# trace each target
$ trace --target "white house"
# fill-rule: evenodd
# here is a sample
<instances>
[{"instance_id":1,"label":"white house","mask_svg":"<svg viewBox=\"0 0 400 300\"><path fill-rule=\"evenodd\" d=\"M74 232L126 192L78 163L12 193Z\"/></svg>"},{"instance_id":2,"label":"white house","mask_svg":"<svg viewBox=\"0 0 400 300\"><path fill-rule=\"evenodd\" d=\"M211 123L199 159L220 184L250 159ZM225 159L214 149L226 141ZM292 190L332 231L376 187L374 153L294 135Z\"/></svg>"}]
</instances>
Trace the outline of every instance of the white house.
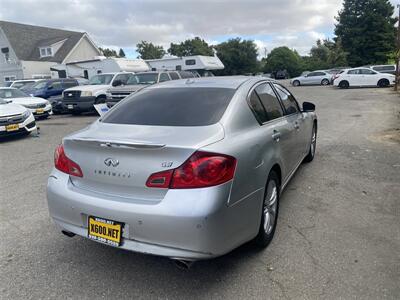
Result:
<instances>
[{"instance_id":1,"label":"white house","mask_svg":"<svg viewBox=\"0 0 400 300\"><path fill-rule=\"evenodd\" d=\"M66 77L65 65L70 62L76 61L89 60L102 55L101 51L97 47L90 38L87 33L70 31L38 26L28 25L4 21L0 21L0 84L6 81L16 79L33 78L56 77Z\"/></svg>"}]
</instances>

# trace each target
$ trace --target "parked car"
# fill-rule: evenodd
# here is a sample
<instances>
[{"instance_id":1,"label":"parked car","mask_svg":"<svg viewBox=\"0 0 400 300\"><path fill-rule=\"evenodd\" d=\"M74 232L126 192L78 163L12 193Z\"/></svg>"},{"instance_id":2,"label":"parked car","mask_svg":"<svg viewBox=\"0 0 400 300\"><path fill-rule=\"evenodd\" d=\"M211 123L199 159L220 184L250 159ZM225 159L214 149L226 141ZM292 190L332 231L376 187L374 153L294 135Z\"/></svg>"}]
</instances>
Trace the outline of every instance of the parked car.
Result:
<instances>
[{"instance_id":1,"label":"parked car","mask_svg":"<svg viewBox=\"0 0 400 300\"><path fill-rule=\"evenodd\" d=\"M347 69L336 75L334 81L333 85L342 88L347 88L355 86L357 87L366 86L371 86L386 87L394 84L395 80L395 76L390 74L380 73L368 68L355 68L351 69Z\"/></svg>"},{"instance_id":2,"label":"parked car","mask_svg":"<svg viewBox=\"0 0 400 300\"><path fill-rule=\"evenodd\" d=\"M38 81L32 85L20 88L21 90L28 94L32 96L39 97L46 99L56 96L61 95L64 90L70 87L79 85L78 81L74 79L44 79Z\"/></svg>"},{"instance_id":3,"label":"parked car","mask_svg":"<svg viewBox=\"0 0 400 300\"><path fill-rule=\"evenodd\" d=\"M93 76L89 81L89 85L80 86L68 89L64 91L62 101L62 107L71 113L76 114L84 112L90 112L94 111L94 104L106 103L106 93L108 89L114 86L126 85L128 80L134 73L130 72L122 72L118 73L104 73Z\"/></svg>"},{"instance_id":4,"label":"parked car","mask_svg":"<svg viewBox=\"0 0 400 300\"><path fill-rule=\"evenodd\" d=\"M36 129L35 119L30 110L18 104L13 103L8 100L0 98L0 137L4 137L12 135L21 134L29 134Z\"/></svg>"},{"instance_id":5,"label":"parked car","mask_svg":"<svg viewBox=\"0 0 400 300\"><path fill-rule=\"evenodd\" d=\"M316 146L317 120L313 103L304 102L301 108L292 93L277 82L259 77L232 76L170 81L150 86L129 96L88 127L65 137L55 152L55 166L48 179L47 196L50 215L66 236L78 235L119 248L183 260L207 259L225 254L242 244L253 239L261 246L267 246L273 238L277 223L280 195L301 162L313 160Z\"/></svg>"},{"instance_id":6,"label":"parked car","mask_svg":"<svg viewBox=\"0 0 400 300\"><path fill-rule=\"evenodd\" d=\"M289 75L287 71L285 70L277 70L272 73L273 78L278 80L281 79L288 79L289 77Z\"/></svg>"},{"instance_id":7,"label":"parked car","mask_svg":"<svg viewBox=\"0 0 400 300\"><path fill-rule=\"evenodd\" d=\"M23 106L29 109L36 118L47 118L52 112L52 107L49 101L43 98L35 97L30 96L21 90L13 88L0 87L0 98L4 99Z\"/></svg>"},{"instance_id":8,"label":"parked car","mask_svg":"<svg viewBox=\"0 0 400 300\"><path fill-rule=\"evenodd\" d=\"M21 80L16 80L11 83L10 87L21 89L26 87L31 86L40 80L41 79L23 79Z\"/></svg>"},{"instance_id":9,"label":"parked car","mask_svg":"<svg viewBox=\"0 0 400 300\"><path fill-rule=\"evenodd\" d=\"M194 78L195 76L192 72L186 71L153 71L149 72L144 72L132 74L124 85L119 85L116 87L109 88L106 94L107 98L106 102L108 107L110 108L124 98L142 88L149 85L166 81L173 80L189 78Z\"/></svg>"},{"instance_id":10,"label":"parked car","mask_svg":"<svg viewBox=\"0 0 400 300\"><path fill-rule=\"evenodd\" d=\"M395 75L396 73L396 65L373 65L368 67L372 69L373 70L381 73L385 73Z\"/></svg>"},{"instance_id":11,"label":"parked car","mask_svg":"<svg viewBox=\"0 0 400 300\"><path fill-rule=\"evenodd\" d=\"M303 76L301 76L291 79L290 82L293 86L308 85L329 85L331 82L332 75L325 71L322 71L318 70L309 73Z\"/></svg>"}]
</instances>

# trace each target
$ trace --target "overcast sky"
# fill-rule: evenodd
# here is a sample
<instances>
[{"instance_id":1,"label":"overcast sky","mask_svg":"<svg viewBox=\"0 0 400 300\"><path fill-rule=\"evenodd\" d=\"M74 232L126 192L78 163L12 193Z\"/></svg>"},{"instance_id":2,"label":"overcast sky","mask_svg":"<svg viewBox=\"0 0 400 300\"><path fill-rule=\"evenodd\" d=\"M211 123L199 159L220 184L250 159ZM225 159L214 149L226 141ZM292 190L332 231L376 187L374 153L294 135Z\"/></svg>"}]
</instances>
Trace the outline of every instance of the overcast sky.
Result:
<instances>
[{"instance_id":1,"label":"overcast sky","mask_svg":"<svg viewBox=\"0 0 400 300\"><path fill-rule=\"evenodd\" d=\"M342 4L342 0L276 0L218 1L184 0L180 1L122 0L0 0L0 19L10 21L45 26L81 31L86 31L99 46L115 48L122 47L129 57L136 58L135 45L142 40L150 41L168 48L170 42L179 42L195 36L200 36L210 43L215 44L233 37L240 37L254 40L258 46L260 55L264 55L265 49L268 53L275 47L285 45L295 49L301 54L308 54L311 47L318 38L332 38L334 29L335 17Z\"/></svg>"}]
</instances>

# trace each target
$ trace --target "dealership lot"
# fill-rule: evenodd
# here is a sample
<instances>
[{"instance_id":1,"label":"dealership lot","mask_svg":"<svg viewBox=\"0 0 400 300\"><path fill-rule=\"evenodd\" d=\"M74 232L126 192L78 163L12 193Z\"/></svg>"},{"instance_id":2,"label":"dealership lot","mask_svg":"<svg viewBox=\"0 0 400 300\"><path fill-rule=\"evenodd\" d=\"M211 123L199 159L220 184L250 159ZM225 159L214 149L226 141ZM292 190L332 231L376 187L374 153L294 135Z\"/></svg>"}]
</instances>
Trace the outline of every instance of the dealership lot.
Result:
<instances>
[{"instance_id":1,"label":"dealership lot","mask_svg":"<svg viewBox=\"0 0 400 300\"><path fill-rule=\"evenodd\" d=\"M0 226L1 233L0 254L0 292L3 298L53 298L62 296L66 298L112 297L129 298L308 298L383 298L394 299L400 297L400 232L400 97L390 89L360 89L338 90L331 87L290 87L300 102L309 101L316 103L319 120L318 141L316 159L310 164L301 166L282 196L277 230L274 240L265 251L257 251L246 245L221 258L196 263L189 271L178 270L169 259L138 254L109 247L79 237L69 238L56 231L48 215L46 199L46 180L52 166L53 151L63 136L86 126L95 120L96 116L54 116L47 120L39 121L41 135L8 140L0 144L1 169Z\"/></svg>"}]
</instances>

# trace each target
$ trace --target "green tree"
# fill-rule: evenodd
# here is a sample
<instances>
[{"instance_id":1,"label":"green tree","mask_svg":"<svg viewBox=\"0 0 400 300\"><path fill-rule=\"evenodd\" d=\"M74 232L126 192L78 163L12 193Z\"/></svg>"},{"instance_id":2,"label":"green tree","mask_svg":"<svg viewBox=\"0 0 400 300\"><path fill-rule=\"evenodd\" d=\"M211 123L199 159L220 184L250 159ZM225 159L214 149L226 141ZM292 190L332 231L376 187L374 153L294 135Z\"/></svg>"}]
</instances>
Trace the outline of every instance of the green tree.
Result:
<instances>
[{"instance_id":1,"label":"green tree","mask_svg":"<svg viewBox=\"0 0 400 300\"><path fill-rule=\"evenodd\" d=\"M225 67L223 70L216 72L219 75L241 75L249 73L255 73L258 71L259 63L257 59L257 47L255 43L251 40L243 40L240 38L234 38L215 46L219 58L223 63Z\"/></svg>"},{"instance_id":2,"label":"green tree","mask_svg":"<svg viewBox=\"0 0 400 300\"><path fill-rule=\"evenodd\" d=\"M208 43L199 37L194 37L196 38L185 40L185 41L178 44L171 43L169 48L168 51L169 54L174 55L179 57L195 55L200 55L211 56L213 55L213 51L212 47L208 45Z\"/></svg>"},{"instance_id":3,"label":"green tree","mask_svg":"<svg viewBox=\"0 0 400 300\"><path fill-rule=\"evenodd\" d=\"M335 35L340 38L344 49L348 54L348 63L352 66L358 66L367 64L386 63L390 54L395 50L395 24L397 19L393 18L394 8L392 4L387 0L344 0L343 8L339 12L335 29Z\"/></svg>"},{"instance_id":4,"label":"green tree","mask_svg":"<svg viewBox=\"0 0 400 300\"><path fill-rule=\"evenodd\" d=\"M137 51L139 54L138 58L145 59L159 59L163 57L166 53L162 46L155 45L150 42L142 41L136 45L137 49Z\"/></svg>"},{"instance_id":5,"label":"green tree","mask_svg":"<svg viewBox=\"0 0 400 300\"><path fill-rule=\"evenodd\" d=\"M103 48L99 47L99 49L103 54L106 57L119 57L116 51L112 49L107 48Z\"/></svg>"},{"instance_id":6,"label":"green tree","mask_svg":"<svg viewBox=\"0 0 400 300\"><path fill-rule=\"evenodd\" d=\"M328 39L322 41L317 39L316 45L311 48L310 52L310 56L302 58L303 62L303 69L308 70L327 69L335 67L342 67L347 65L347 59L346 61L347 53L343 49L341 43L341 39L337 38L335 42Z\"/></svg>"},{"instance_id":7,"label":"green tree","mask_svg":"<svg viewBox=\"0 0 400 300\"><path fill-rule=\"evenodd\" d=\"M269 53L267 57L264 61L265 62L263 71L269 73L280 70L287 70L287 71L291 77L298 76L301 72L303 67L301 58L297 51L294 51L285 46L275 48Z\"/></svg>"},{"instance_id":8,"label":"green tree","mask_svg":"<svg viewBox=\"0 0 400 300\"><path fill-rule=\"evenodd\" d=\"M118 54L119 57L125 57L125 53L123 49L121 47Z\"/></svg>"}]
</instances>

